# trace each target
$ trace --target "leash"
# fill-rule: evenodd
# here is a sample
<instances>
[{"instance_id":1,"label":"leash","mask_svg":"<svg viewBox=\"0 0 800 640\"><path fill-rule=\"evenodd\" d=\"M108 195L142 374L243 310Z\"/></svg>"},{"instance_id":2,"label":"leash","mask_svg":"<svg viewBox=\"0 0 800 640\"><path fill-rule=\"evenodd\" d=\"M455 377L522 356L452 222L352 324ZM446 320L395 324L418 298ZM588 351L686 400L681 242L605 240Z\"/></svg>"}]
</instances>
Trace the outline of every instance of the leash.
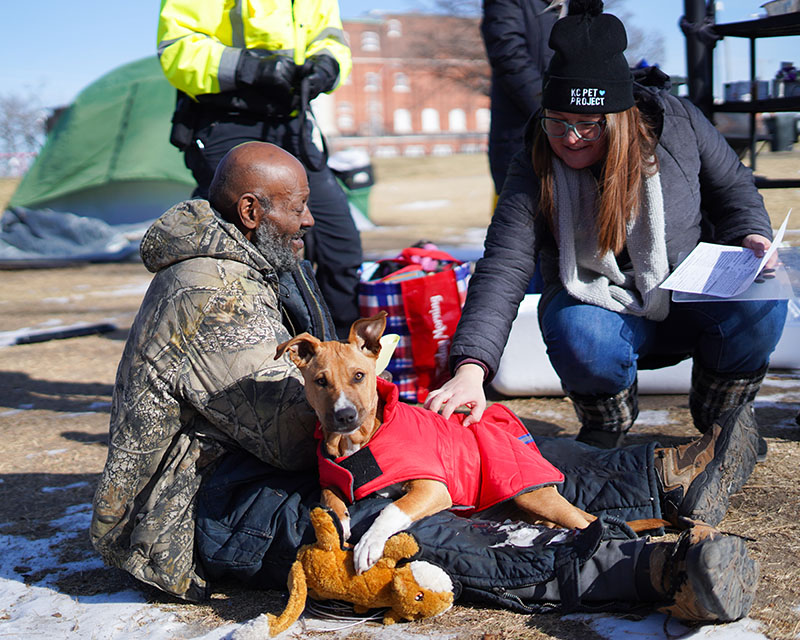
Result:
<instances>
[{"instance_id":1,"label":"leash","mask_svg":"<svg viewBox=\"0 0 800 640\"><path fill-rule=\"evenodd\" d=\"M301 80L300 89L300 112L298 117L300 125L300 148L299 153L302 161L312 171L321 171L327 164L329 154L326 140L310 108L309 92L310 92L308 76ZM305 130L305 125L310 112L313 130L315 127L319 132L322 143L321 155L319 163L312 161L309 147L312 143L310 134L306 137Z\"/></svg>"}]
</instances>

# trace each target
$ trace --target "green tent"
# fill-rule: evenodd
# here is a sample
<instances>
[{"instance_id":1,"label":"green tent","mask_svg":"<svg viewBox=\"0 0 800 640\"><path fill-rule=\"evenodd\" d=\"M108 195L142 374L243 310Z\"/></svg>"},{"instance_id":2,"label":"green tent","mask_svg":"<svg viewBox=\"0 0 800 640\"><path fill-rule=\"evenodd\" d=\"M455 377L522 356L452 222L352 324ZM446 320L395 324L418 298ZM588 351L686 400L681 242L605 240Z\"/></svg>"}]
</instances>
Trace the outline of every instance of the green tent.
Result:
<instances>
[{"instance_id":1,"label":"green tent","mask_svg":"<svg viewBox=\"0 0 800 640\"><path fill-rule=\"evenodd\" d=\"M82 91L71 106L59 117L38 157L17 188L9 205L38 209L50 209L99 218L111 224L132 224L156 218L173 204L189 197L195 185L192 175L184 166L182 153L169 144L170 121L175 101L175 90L165 79L157 59L153 56L121 66L98 79Z\"/></svg>"}]
</instances>

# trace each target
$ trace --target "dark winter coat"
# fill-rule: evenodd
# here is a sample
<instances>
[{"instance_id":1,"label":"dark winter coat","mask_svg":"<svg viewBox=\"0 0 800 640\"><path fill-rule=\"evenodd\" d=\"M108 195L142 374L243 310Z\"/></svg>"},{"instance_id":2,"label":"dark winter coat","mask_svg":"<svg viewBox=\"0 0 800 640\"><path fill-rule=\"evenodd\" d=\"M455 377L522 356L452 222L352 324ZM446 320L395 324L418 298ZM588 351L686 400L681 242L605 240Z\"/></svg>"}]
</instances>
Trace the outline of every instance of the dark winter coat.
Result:
<instances>
[{"instance_id":1,"label":"dark winter coat","mask_svg":"<svg viewBox=\"0 0 800 640\"><path fill-rule=\"evenodd\" d=\"M544 11L549 4L548 0L484 0L481 32L492 72L491 93L491 121L489 139L489 157L492 176L497 194L501 190L512 156L523 147L523 135L526 122L540 107L542 88L542 76L553 53L548 44L550 31L558 16L558 11Z\"/></svg>"},{"instance_id":2,"label":"dark winter coat","mask_svg":"<svg viewBox=\"0 0 800 640\"><path fill-rule=\"evenodd\" d=\"M276 470L244 452L232 452L203 484L197 500L197 547L207 579L233 581L258 588L285 589L287 575L299 547L315 540L308 513L319 501L319 482L314 475ZM610 537L625 538L626 526L607 526L600 520L584 530L551 529L508 520L501 522L459 516L448 510L416 521L408 529L420 545L420 558L443 567L454 580L457 596L466 601L495 604L520 611L530 611L536 600L533 587L553 579L561 567L578 565L596 553L600 541ZM536 438L536 442L543 456L565 472L565 483L558 489L568 501L598 516L619 522L642 518L662 517L653 465L655 442L603 451L568 438ZM358 541L390 499L369 497L350 506L352 541ZM630 580L630 566L620 569L623 580Z\"/></svg>"},{"instance_id":3,"label":"dark winter coat","mask_svg":"<svg viewBox=\"0 0 800 640\"><path fill-rule=\"evenodd\" d=\"M748 233L772 238L770 221L749 169L743 166L724 138L698 109L687 100L672 96L663 90L637 86L637 104L655 120L659 141L656 153L659 165L664 205L666 244L670 269L701 240L737 246ZM540 186L531 164L531 147L538 120L533 118L525 134L526 148L515 157L487 234L484 253L471 280L463 313L453 340L450 358L451 368L466 358L477 359L488 367L488 380L495 374L520 302L532 277L538 255L544 282L541 310L561 287L556 241L537 212Z\"/></svg>"}]
</instances>

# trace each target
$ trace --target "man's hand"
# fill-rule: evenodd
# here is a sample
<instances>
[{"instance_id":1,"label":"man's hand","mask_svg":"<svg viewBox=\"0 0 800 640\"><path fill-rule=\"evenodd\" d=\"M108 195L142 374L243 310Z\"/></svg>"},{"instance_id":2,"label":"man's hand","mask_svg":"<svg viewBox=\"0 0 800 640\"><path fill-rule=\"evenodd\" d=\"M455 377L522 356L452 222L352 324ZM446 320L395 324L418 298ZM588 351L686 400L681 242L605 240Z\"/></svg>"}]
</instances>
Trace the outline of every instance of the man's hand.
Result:
<instances>
[{"instance_id":1,"label":"man's hand","mask_svg":"<svg viewBox=\"0 0 800 640\"><path fill-rule=\"evenodd\" d=\"M462 425L467 426L480 420L486 407L486 401L483 389L484 371L481 366L471 363L460 365L454 377L437 390L432 391L428 396L424 404L425 408L441 413L444 418L448 419L459 406L465 406L470 409L470 413L464 421Z\"/></svg>"},{"instance_id":2,"label":"man's hand","mask_svg":"<svg viewBox=\"0 0 800 640\"><path fill-rule=\"evenodd\" d=\"M268 87L279 97L287 97L293 93L298 77L298 73L301 68L296 65L291 57L279 55L260 56L246 50L241 54L236 73L237 82L244 85L259 87Z\"/></svg>"},{"instance_id":3,"label":"man's hand","mask_svg":"<svg viewBox=\"0 0 800 640\"><path fill-rule=\"evenodd\" d=\"M301 69L300 75L303 80L308 83L309 93L309 100L313 99L321 93L332 90L336 85L337 80L339 76L339 64L332 56L325 54L320 54L308 58Z\"/></svg>"},{"instance_id":4,"label":"man's hand","mask_svg":"<svg viewBox=\"0 0 800 640\"><path fill-rule=\"evenodd\" d=\"M742 241L742 246L751 249L754 253L756 257L761 258L764 256L771 246L771 241L765 237L758 234L749 234ZM773 269L778 261L778 255L775 251L763 268L766 269Z\"/></svg>"}]
</instances>

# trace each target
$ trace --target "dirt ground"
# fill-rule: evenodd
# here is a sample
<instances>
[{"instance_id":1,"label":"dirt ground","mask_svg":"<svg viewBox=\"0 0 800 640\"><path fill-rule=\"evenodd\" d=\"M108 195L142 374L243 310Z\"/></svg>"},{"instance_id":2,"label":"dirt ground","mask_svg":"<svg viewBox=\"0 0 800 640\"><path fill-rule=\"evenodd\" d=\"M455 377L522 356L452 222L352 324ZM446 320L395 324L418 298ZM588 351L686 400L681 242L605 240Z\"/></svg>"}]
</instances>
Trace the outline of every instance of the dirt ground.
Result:
<instances>
[{"instance_id":1,"label":"dirt ground","mask_svg":"<svg viewBox=\"0 0 800 640\"><path fill-rule=\"evenodd\" d=\"M51 536L50 522L63 515L71 505L89 503L105 457L110 402L116 368L128 331L150 277L140 263L83 266L53 270L3 271L0 292L0 332L83 322L111 322L119 328L111 333L0 348L0 519L3 534L37 539ZM763 624L762 631L770 638L796 638L800 630L800 490L795 479L800 460L800 429L795 421L800 405L800 371L770 371L757 401L757 417L770 448L767 460L759 465L741 492L735 496L721 529L752 538L750 549L761 565L761 579L751 617ZM367 254L398 249L423 238L444 244L475 243L488 222L492 194L485 156L376 161L378 182L371 192L370 215L378 228L362 233ZM458 606L433 621L405 626L420 637L449 632L460 638L521 638L575 640L598 637L587 623L553 616L531 616ZM199 631L231 621L243 622L266 610L279 611L283 602L278 594L249 593L227 586L207 605L178 604L150 590L146 596L195 625ZM685 395L642 397L642 418L629 439L630 443L657 439L664 445L683 442L694 436ZM569 403L562 398L500 398L523 418L533 434L571 437L579 425ZM106 569L71 576L58 584L63 592L77 598L136 586L121 571ZM775 226L795 206L789 242L800 245L800 189L763 192ZM759 156L759 172L775 177L797 177L800 172L800 152ZM64 560L93 554L87 536L65 541L62 553ZM0 179L0 206L14 184ZM41 491L46 487L72 487L68 492ZM43 576L25 574L26 582L34 583ZM366 630L349 637L368 638Z\"/></svg>"}]
</instances>

